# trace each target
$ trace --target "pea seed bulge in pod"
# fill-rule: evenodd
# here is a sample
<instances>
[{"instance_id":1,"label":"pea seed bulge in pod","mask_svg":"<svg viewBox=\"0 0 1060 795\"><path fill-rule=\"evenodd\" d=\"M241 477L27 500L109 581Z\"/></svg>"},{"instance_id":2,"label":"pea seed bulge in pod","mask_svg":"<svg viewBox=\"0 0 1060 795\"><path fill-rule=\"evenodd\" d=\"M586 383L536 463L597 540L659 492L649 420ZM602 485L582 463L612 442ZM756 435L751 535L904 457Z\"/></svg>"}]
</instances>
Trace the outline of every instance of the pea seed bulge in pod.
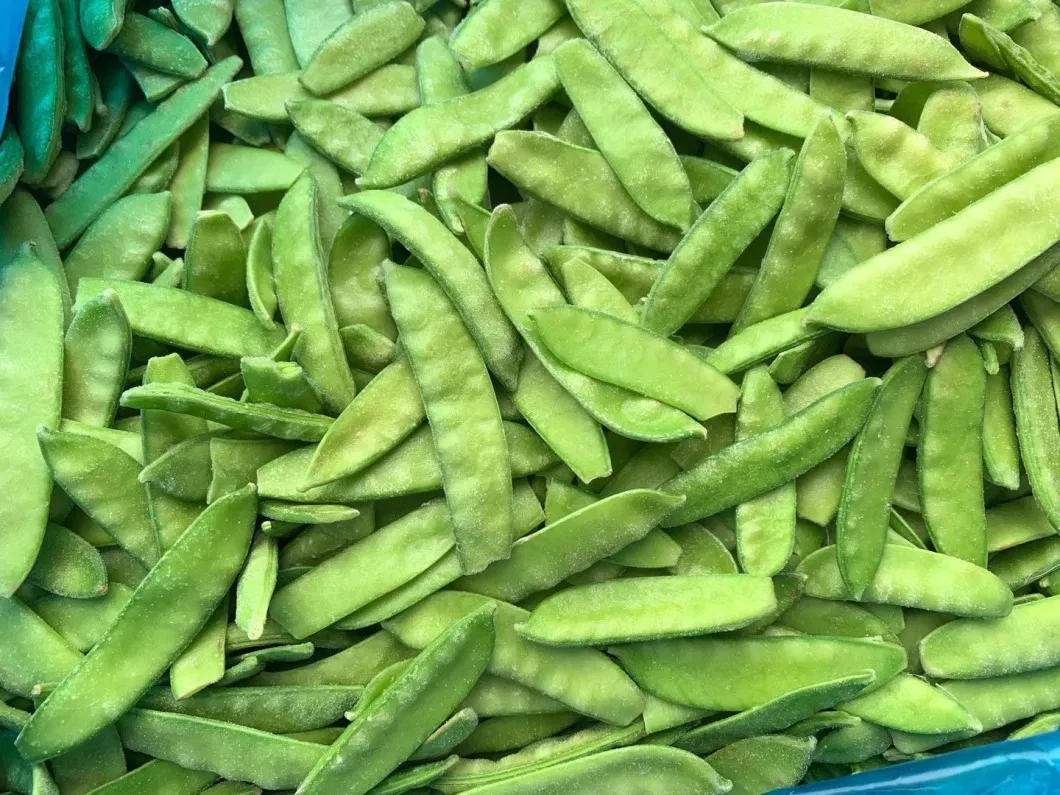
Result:
<instances>
[{"instance_id":1,"label":"pea seed bulge in pod","mask_svg":"<svg viewBox=\"0 0 1060 795\"><path fill-rule=\"evenodd\" d=\"M0 17L0 399L0 791L33 795L262 795L445 795L1051 792L1060 789L1060 205L1060 7L1047 0L346 0L7 0Z\"/></svg>"}]
</instances>

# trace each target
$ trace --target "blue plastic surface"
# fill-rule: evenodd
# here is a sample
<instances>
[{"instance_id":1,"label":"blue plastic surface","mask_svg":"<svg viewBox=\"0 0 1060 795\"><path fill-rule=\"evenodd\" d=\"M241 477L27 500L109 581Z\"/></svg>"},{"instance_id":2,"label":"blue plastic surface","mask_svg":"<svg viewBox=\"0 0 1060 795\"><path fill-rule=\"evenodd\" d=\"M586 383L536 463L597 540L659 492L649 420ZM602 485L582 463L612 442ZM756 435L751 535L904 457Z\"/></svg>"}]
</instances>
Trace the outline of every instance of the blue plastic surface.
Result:
<instances>
[{"instance_id":1,"label":"blue plastic surface","mask_svg":"<svg viewBox=\"0 0 1060 795\"><path fill-rule=\"evenodd\" d=\"M1017 740L1001 742L892 766L793 789L776 790L774 795L870 795L982 795L1003 793L1007 795L1041 795L1045 793L1060 793L1060 731Z\"/></svg>"},{"instance_id":2,"label":"blue plastic surface","mask_svg":"<svg viewBox=\"0 0 1060 795\"><path fill-rule=\"evenodd\" d=\"M9 96L28 0L0 0L0 121L7 118Z\"/></svg>"}]
</instances>

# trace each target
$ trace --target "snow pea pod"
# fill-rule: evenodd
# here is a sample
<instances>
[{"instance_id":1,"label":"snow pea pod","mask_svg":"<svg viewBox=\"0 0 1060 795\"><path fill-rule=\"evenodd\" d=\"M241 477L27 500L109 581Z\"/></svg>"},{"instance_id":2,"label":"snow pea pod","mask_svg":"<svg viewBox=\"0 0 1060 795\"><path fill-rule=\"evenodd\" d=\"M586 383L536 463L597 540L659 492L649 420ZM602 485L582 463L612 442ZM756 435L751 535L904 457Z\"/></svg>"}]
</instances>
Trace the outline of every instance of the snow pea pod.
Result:
<instances>
[{"instance_id":1,"label":"snow pea pod","mask_svg":"<svg viewBox=\"0 0 1060 795\"><path fill-rule=\"evenodd\" d=\"M1060 433L1056 418L1056 402L1048 361L1049 355L1040 335L1033 329L1027 331L1024 348L1016 352L1012 370L1012 393L1021 455L1035 499L1055 528L1060 524L1060 482L1052 462L1060 449Z\"/></svg>"}]
</instances>

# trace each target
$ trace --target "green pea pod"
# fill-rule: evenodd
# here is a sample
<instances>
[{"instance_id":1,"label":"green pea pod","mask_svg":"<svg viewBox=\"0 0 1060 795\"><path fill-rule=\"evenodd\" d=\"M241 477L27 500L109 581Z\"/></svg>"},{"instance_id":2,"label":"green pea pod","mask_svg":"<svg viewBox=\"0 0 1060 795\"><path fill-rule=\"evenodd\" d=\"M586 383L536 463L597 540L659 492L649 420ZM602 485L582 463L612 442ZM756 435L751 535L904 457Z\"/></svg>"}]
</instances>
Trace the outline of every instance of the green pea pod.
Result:
<instances>
[{"instance_id":1,"label":"green pea pod","mask_svg":"<svg viewBox=\"0 0 1060 795\"><path fill-rule=\"evenodd\" d=\"M571 258L556 267L565 290L573 305L587 309L598 311L628 323L636 324L639 319L637 312L617 288L601 273L581 258Z\"/></svg>"},{"instance_id":2,"label":"green pea pod","mask_svg":"<svg viewBox=\"0 0 1060 795\"><path fill-rule=\"evenodd\" d=\"M802 780L813 758L816 742L814 738L794 738L781 735L766 735L741 740L708 756L706 760L719 774L733 781L733 792L763 792L778 788L790 787Z\"/></svg>"},{"instance_id":3,"label":"green pea pod","mask_svg":"<svg viewBox=\"0 0 1060 795\"><path fill-rule=\"evenodd\" d=\"M138 13L130 12L126 16L118 33L107 49L121 58L135 62L156 72L187 79L198 78L206 68L207 61L189 38L164 23Z\"/></svg>"},{"instance_id":4,"label":"green pea pod","mask_svg":"<svg viewBox=\"0 0 1060 795\"><path fill-rule=\"evenodd\" d=\"M735 506L790 481L840 450L862 427L879 383L878 379L863 379L828 395L791 417L775 428L725 448L663 484L662 491L686 496L688 500L665 519L664 526L677 526Z\"/></svg>"},{"instance_id":5,"label":"green pea pod","mask_svg":"<svg viewBox=\"0 0 1060 795\"><path fill-rule=\"evenodd\" d=\"M44 688L52 686L63 679L78 666L82 658L78 651L32 610L15 597L0 599L0 625L9 641L0 650L0 687L25 698L30 698L41 693Z\"/></svg>"},{"instance_id":6,"label":"green pea pod","mask_svg":"<svg viewBox=\"0 0 1060 795\"><path fill-rule=\"evenodd\" d=\"M22 174L24 167L24 150L17 132L9 122L4 125L0 140L0 203L6 200L14 190Z\"/></svg>"},{"instance_id":7,"label":"green pea pod","mask_svg":"<svg viewBox=\"0 0 1060 795\"><path fill-rule=\"evenodd\" d=\"M439 758L447 755L456 748L461 746L473 736L479 724L478 718L473 709L466 707L457 711L426 739L410 758L410 761Z\"/></svg>"},{"instance_id":8,"label":"green pea pod","mask_svg":"<svg viewBox=\"0 0 1060 795\"><path fill-rule=\"evenodd\" d=\"M183 699L192 696L210 685L223 680L225 673L225 645L226 641L230 599L226 596L193 640L174 662L170 669L169 678L170 690L174 698Z\"/></svg>"},{"instance_id":9,"label":"green pea pod","mask_svg":"<svg viewBox=\"0 0 1060 795\"><path fill-rule=\"evenodd\" d=\"M514 716L506 716L489 719L480 724L470 736L458 746L460 753L468 756L517 750L534 742L548 738L576 723L580 720L576 713L567 711L540 715Z\"/></svg>"},{"instance_id":10,"label":"green pea pod","mask_svg":"<svg viewBox=\"0 0 1060 795\"><path fill-rule=\"evenodd\" d=\"M323 409L321 401L301 366L294 362L278 362L266 357L244 357L241 361L241 374L246 390L247 402L261 404L270 404L280 407L315 413L320 413Z\"/></svg>"},{"instance_id":11,"label":"green pea pod","mask_svg":"<svg viewBox=\"0 0 1060 795\"><path fill-rule=\"evenodd\" d=\"M47 594L34 602L34 611L42 618L71 645L82 652L87 652L104 636L109 626L131 596L131 589L119 582L109 582L106 594L93 599L73 599Z\"/></svg>"},{"instance_id":12,"label":"green pea pod","mask_svg":"<svg viewBox=\"0 0 1060 795\"><path fill-rule=\"evenodd\" d=\"M372 153L383 136L383 131L379 126L356 111L331 101L320 99L291 100L287 104L287 112L294 127L313 147L342 168L355 174L362 174L367 170Z\"/></svg>"},{"instance_id":13,"label":"green pea pod","mask_svg":"<svg viewBox=\"0 0 1060 795\"><path fill-rule=\"evenodd\" d=\"M979 721L957 702L952 696L921 678L903 672L878 689L843 703L841 709L885 728L921 734L938 734L976 732L982 727Z\"/></svg>"},{"instance_id":14,"label":"green pea pod","mask_svg":"<svg viewBox=\"0 0 1060 795\"><path fill-rule=\"evenodd\" d=\"M387 688L361 711L327 751L300 786L305 795L317 795L366 793L409 757L453 711L485 670L494 647L493 608L485 605L447 628L417 656Z\"/></svg>"},{"instance_id":15,"label":"green pea pod","mask_svg":"<svg viewBox=\"0 0 1060 795\"><path fill-rule=\"evenodd\" d=\"M353 366L374 373L378 373L395 358L396 345L389 338L365 324L357 324L339 328L346 353Z\"/></svg>"},{"instance_id":16,"label":"green pea pod","mask_svg":"<svg viewBox=\"0 0 1060 795\"><path fill-rule=\"evenodd\" d=\"M939 149L925 136L897 119L867 111L858 111L848 114L853 130L853 142L859 161L872 178L899 199L907 199L920 188L937 177L950 171L955 164L951 158Z\"/></svg>"},{"instance_id":17,"label":"green pea pod","mask_svg":"<svg viewBox=\"0 0 1060 795\"><path fill-rule=\"evenodd\" d=\"M803 633L813 635L833 635L851 637L879 637L888 642L898 644L899 640L894 631L881 619L864 607L848 603L802 596L778 618L777 623Z\"/></svg>"},{"instance_id":18,"label":"green pea pod","mask_svg":"<svg viewBox=\"0 0 1060 795\"><path fill-rule=\"evenodd\" d=\"M557 0L534 0L529 3L515 3L510 0L503 0L475 9L476 13L467 15L453 30L451 36L451 47L467 71L498 63L518 52L544 34L565 16L565 5Z\"/></svg>"},{"instance_id":19,"label":"green pea pod","mask_svg":"<svg viewBox=\"0 0 1060 795\"><path fill-rule=\"evenodd\" d=\"M247 253L240 231L229 215L218 211L206 211L198 213L192 225L185 255L185 267L184 288L189 291L217 299L236 306L247 307L249 303L247 291L246 265Z\"/></svg>"},{"instance_id":20,"label":"green pea pod","mask_svg":"<svg viewBox=\"0 0 1060 795\"><path fill-rule=\"evenodd\" d=\"M24 26L25 36L17 62L19 109L19 135L24 151L24 180L29 183L40 183L46 178L59 153L61 128L66 109L66 96L64 66L64 44L61 8L57 0L34 0L28 5Z\"/></svg>"},{"instance_id":21,"label":"green pea pod","mask_svg":"<svg viewBox=\"0 0 1060 795\"><path fill-rule=\"evenodd\" d=\"M1033 497L1029 496L992 506L987 512L987 536L988 552L993 553L1021 545L1028 542L1052 536L1056 531Z\"/></svg>"},{"instance_id":22,"label":"green pea pod","mask_svg":"<svg viewBox=\"0 0 1060 795\"><path fill-rule=\"evenodd\" d=\"M105 637L71 675L64 679L39 708L16 740L21 754L28 759L48 759L88 739L140 698L205 623L237 575L250 544L256 500L250 487L214 503L199 517L141 583Z\"/></svg>"},{"instance_id":23,"label":"green pea pod","mask_svg":"<svg viewBox=\"0 0 1060 795\"><path fill-rule=\"evenodd\" d=\"M991 558L988 569L1014 591L1024 587L1042 578L1060 566L1060 540L1053 535L997 553Z\"/></svg>"},{"instance_id":24,"label":"green pea pod","mask_svg":"<svg viewBox=\"0 0 1060 795\"><path fill-rule=\"evenodd\" d=\"M1056 684L1060 669L1053 667L1034 672L972 680L947 680L940 685L982 723L983 732L1057 708Z\"/></svg>"},{"instance_id":25,"label":"green pea pod","mask_svg":"<svg viewBox=\"0 0 1060 795\"><path fill-rule=\"evenodd\" d=\"M1052 455L1051 450L1060 449L1060 433L1057 429L1055 404L1046 348L1039 333L1032 330L1027 333L1025 347L1015 353L1012 375L1012 394L1021 453L1035 499L1055 527L1060 521L1060 484L1056 483L1052 468L1044 464Z\"/></svg>"},{"instance_id":26,"label":"green pea pod","mask_svg":"<svg viewBox=\"0 0 1060 795\"><path fill-rule=\"evenodd\" d=\"M95 599L107 592L107 574L103 560L93 546L66 528L55 524L48 524L41 545L33 566L27 576L27 581L52 594L79 599Z\"/></svg>"},{"instance_id":27,"label":"green pea pod","mask_svg":"<svg viewBox=\"0 0 1060 795\"><path fill-rule=\"evenodd\" d=\"M862 595L861 599L867 602L911 607L969 617L992 618L1007 615L1012 607L1011 591L1000 578L980 567L956 558L911 547L888 544L873 582ZM807 575L806 594L823 599L853 600L840 576L834 546L827 546L811 554L799 565L798 570Z\"/></svg>"},{"instance_id":28,"label":"green pea pod","mask_svg":"<svg viewBox=\"0 0 1060 795\"><path fill-rule=\"evenodd\" d=\"M67 419L99 427L108 427L115 415L119 395L125 380L132 340L128 321L115 294L104 293L96 298L82 304L72 320L65 337L63 375L63 414Z\"/></svg>"}]
</instances>

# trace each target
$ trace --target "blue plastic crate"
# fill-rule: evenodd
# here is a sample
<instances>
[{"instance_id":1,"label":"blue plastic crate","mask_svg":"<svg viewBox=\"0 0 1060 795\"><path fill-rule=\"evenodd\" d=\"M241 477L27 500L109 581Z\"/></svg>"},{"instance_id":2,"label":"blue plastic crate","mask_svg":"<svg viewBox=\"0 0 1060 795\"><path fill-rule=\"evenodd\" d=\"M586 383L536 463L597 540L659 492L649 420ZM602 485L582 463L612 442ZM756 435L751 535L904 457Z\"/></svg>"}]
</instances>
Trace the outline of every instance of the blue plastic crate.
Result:
<instances>
[{"instance_id":1,"label":"blue plastic crate","mask_svg":"<svg viewBox=\"0 0 1060 795\"><path fill-rule=\"evenodd\" d=\"M0 121L7 118L9 94L28 0L0 0Z\"/></svg>"}]
</instances>

